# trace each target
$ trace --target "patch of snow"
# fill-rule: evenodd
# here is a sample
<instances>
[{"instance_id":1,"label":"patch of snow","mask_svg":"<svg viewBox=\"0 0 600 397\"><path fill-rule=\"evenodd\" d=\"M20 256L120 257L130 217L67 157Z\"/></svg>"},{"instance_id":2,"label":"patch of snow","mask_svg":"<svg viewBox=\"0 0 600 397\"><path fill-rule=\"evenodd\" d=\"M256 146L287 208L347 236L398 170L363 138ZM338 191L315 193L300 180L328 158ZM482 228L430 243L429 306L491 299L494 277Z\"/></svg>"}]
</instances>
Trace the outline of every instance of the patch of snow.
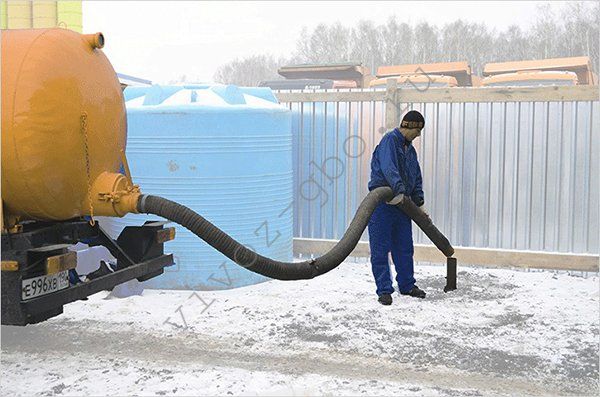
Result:
<instances>
[{"instance_id":1,"label":"patch of snow","mask_svg":"<svg viewBox=\"0 0 600 397\"><path fill-rule=\"evenodd\" d=\"M458 290L444 294L445 268L438 266L416 266L417 284L429 294L422 300L395 294L392 307L378 305L369 264L348 262L333 271L316 279L291 282L276 280L226 291L185 291L145 290L142 295L119 300L104 292L64 307L64 314L41 324L14 331L14 327L3 327L2 390L4 394L31 394L59 390L64 394L197 394L234 395L391 394L414 395L475 394L544 394L565 393L594 394L598 393L599 307L598 276L583 278L549 272L524 272L509 270L459 267ZM33 349L21 339L36 340L49 333L55 347ZM25 365L28 376L22 376Z\"/></svg>"}]
</instances>

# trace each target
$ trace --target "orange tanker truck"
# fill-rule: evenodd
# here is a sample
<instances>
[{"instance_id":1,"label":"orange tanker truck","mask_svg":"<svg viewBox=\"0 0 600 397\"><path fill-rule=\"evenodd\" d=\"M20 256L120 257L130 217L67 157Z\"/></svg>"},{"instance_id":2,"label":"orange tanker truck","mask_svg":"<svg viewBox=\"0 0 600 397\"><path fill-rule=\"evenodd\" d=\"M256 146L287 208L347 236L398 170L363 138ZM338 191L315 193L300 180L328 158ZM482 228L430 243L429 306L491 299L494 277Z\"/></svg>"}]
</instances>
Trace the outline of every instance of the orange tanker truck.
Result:
<instances>
[{"instance_id":1,"label":"orange tanker truck","mask_svg":"<svg viewBox=\"0 0 600 397\"><path fill-rule=\"evenodd\" d=\"M174 237L174 228L165 229L162 222L150 222L140 227L127 227L116 241L107 236L94 220L94 216L119 216L136 211L141 192L128 175L118 172L122 168L127 169L124 154L126 139L126 113L120 84L110 63L101 50L104 44L102 33L84 35L65 29L20 29L2 31L2 66L1 73L2 95L2 268L1 286L2 324L23 325L39 322L62 313L63 305L133 279L142 281L162 273L164 267L173 264L172 256L163 254L163 243ZM78 256L67 248L79 242L105 246L117 260L115 271L81 283L74 273Z\"/></svg>"},{"instance_id":2,"label":"orange tanker truck","mask_svg":"<svg viewBox=\"0 0 600 397\"><path fill-rule=\"evenodd\" d=\"M2 324L25 325L42 321L62 313L64 305L133 279L142 281L160 275L165 267L173 264L173 255L163 254L163 243L174 238L174 228L164 228L164 222L148 221L143 226L126 227L116 240L111 239L94 220L94 216L123 216L128 213L145 213L179 223L237 264L264 276L282 280L312 279L337 267L355 248L376 205L393 198L392 188L384 187L372 190L363 201L343 238L328 252L321 257L300 262L280 262L257 254L187 207L161 197L143 194L129 174L125 153L127 120L123 96L117 75L102 50L105 37L101 34L83 35L65 28L2 30L2 145L1 306ZM105 272L93 272L82 280L77 273L77 257L68 247L80 242L93 246L105 246L117 260L116 264ZM447 239L436 229L429 218L409 200L400 200L399 204L450 260L454 251ZM451 268L450 289L454 289L456 269Z\"/></svg>"}]
</instances>

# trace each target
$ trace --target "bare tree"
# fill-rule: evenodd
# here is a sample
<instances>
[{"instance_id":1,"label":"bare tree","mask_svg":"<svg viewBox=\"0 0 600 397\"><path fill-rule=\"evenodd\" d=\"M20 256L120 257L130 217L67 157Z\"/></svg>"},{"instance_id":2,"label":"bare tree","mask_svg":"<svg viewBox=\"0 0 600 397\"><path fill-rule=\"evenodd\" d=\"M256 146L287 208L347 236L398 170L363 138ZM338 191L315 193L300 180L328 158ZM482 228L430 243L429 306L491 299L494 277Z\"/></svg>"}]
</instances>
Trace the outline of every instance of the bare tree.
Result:
<instances>
[{"instance_id":1,"label":"bare tree","mask_svg":"<svg viewBox=\"0 0 600 397\"><path fill-rule=\"evenodd\" d=\"M335 63L349 61L360 61L374 72L378 66L395 64L464 61L469 62L475 73L479 73L487 62L589 55L596 69L600 60L599 48L600 22L600 2L570 2L562 9L559 16L555 15L548 4L539 7L531 28L524 31L515 24L500 32L488 29L486 25L458 20L438 28L425 22L412 26L406 23L400 23L394 16L382 24L363 20L351 28L343 26L338 22L330 25L321 23L312 30L303 28L297 41L296 52L286 61L294 63ZM217 81L241 85L253 85L262 80L277 78L277 68L287 60L281 59L277 61L266 55L258 55L243 59L237 59L220 67L215 75Z\"/></svg>"},{"instance_id":2,"label":"bare tree","mask_svg":"<svg viewBox=\"0 0 600 397\"><path fill-rule=\"evenodd\" d=\"M515 25L511 25L506 30L500 33L495 41L493 52L492 50L493 55L486 60L486 62L497 62L529 59L533 56L527 35L523 32L519 26Z\"/></svg>"},{"instance_id":3,"label":"bare tree","mask_svg":"<svg viewBox=\"0 0 600 397\"><path fill-rule=\"evenodd\" d=\"M470 39L468 32L469 28L466 23L459 19L453 23L447 24L441 29L441 56L443 61L454 61L459 60L465 56L465 46Z\"/></svg>"},{"instance_id":4,"label":"bare tree","mask_svg":"<svg viewBox=\"0 0 600 397\"><path fill-rule=\"evenodd\" d=\"M277 73L279 65L285 62L282 58L277 62L272 56L264 55L257 55L242 59L237 59L219 67L214 76L214 81L225 84L233 84L243 86L256 86L260 81L281 78Z\"/></svg>"},{"instance_id":5,"label":"bare tree","mask_svg":"<svg viewBox=\"0 0 600 397\"><path fill-rule=\"evenodd\" d=\"M319 24L311 33L305 28L302 29L301 36L297 42L297 51L294 57L304 63L329 63L342 62L350 60L350 30L338 22L330 26L323 24Z\"/></svg>"},{"instance_id":6,"label":"bare tree","mask_svg":"<svg viewBox=\"0 0 600 397\"><path fill-rule=\"evenodd\" d=\"M413 63L413 50L415 38L414 36L412 27L406 23L398 23L395 17L391 17L385 25L380 28L382 32L381 54L382 58L382 64L389 65L407 63Z\"/></svg>"},{"instance_id":7,"label":"bare tree","mask_svg":"<svg viewBox=\"0 0 600 397\"><path fill-rule=\"evenodd\" d=\"M538 16L529 35L530 43L533 53L533 58L538 59L542 59L560 56L559 45L559 38L564 35L561 24L557 23L555 16L549 4L545 4L537 7Z\"/></svg>"},{"instance_id":8,"label":"bare tree","mask_svg":"<svg viewBox=\"0 0 600 397\"><path fill-rule=\"evenodd\" d=\"M381 31L372 21L360 21L358 25L352 30L351 37L351 56L352 60L359 61L364 65L370 68L374 74L376 67L382 64L382 45L383 39Z\"/></svg>"},{"instance_id":9,"label":"bare tree","mask_svg":"<svg viewBox=\"0 0 600 397\"><path fill-rule=\"evenodd\" d=\"M415 38L413 48L413 56L412 63L427 63L439 60L438 36L438 32L436 27L428 24L427 22L423 22L416 25L414 29L414 34Z\"/></svg>"},{"instance_id":10,"label":"bare tree","mask_svg":"<svg viewBox=\"0 0 600 397\"><path fill-rule=\"evenodd\" d=\"M168 84L182 84L188 82L187 76L185 74L181 74L177 78L169 80Z\"/></svg>"},{"instance_id":11,"label":"bare tree","mask_svg":"<svg viewBox=\"0 0 600 397\"><path fill-rule=\"evenodd\" d=\"M566 5L561 14L561 19L564 24L564 28L561 33L563 37L559 41L560 46L559 51L562 56L572 56L589 55L596 66L599 60L598 55L598 42L600 34L600 3L594 2L593 6L588 3L580 2L573 2Z\"/></svg>"}]
</instances>

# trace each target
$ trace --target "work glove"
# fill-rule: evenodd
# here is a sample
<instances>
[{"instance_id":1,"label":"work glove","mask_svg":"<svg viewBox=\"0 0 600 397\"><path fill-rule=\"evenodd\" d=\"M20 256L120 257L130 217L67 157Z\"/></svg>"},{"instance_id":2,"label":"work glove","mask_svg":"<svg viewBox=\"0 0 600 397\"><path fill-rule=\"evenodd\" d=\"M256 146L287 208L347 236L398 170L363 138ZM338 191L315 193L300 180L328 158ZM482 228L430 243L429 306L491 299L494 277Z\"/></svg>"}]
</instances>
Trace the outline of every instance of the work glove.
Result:
<instances>
[{"instance_id":1,"label":"work glove","mask_svg":"<svg viewBox=\"0 0 600 397\"><path fill-rule=\"evenodd\" d=\"M396 205L400 204L403 200L409 200L411 199L407 196L403 194L400 194L396 196L389 201L388 200L387 204L392 205Z\"/></svg>"},{"instance_id":2,"label":"work glove","mask_svg":"<svg viewBox=\"0 0 600 397\"><path fill-rule=\"evenodd\" d=\"M411 197L407 196L403 194L401 194L396 196L391 200L386 203L392 205L396 205L396 206L400 204L404 201L408 201L408 200L412 201ZM420 208L419 206L419 208L429 220L432 223L431 218L428 213L422 201Z\"/></svg>"},{"instance_id":3,"label":"work glove","mask_svg":"<svg viewBox=\"0 0 600 397\"><path fill-rule=\"evenodd\" d=\"M421 197L417 196L413 196L412 199L416 206L419 207L423 206L424 202L424 199Z\"/></svg>"}]
</instances>

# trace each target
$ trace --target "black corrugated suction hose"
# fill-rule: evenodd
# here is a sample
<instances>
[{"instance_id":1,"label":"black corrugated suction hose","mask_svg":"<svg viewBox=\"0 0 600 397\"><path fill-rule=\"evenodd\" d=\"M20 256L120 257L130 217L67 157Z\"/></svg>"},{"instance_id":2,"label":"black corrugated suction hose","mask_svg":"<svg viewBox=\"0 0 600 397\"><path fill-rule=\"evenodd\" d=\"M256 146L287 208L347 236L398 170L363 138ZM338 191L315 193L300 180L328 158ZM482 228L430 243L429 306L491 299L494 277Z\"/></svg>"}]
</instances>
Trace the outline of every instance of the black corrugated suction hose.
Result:
<instances>
[{"instance_id":1,"label":"black corrugated suction hose","mask_svg":"<svg viewBox=\"0 0 600 397\"><path fill-rule=\"evenodd\" d=\"M149 195L141 195L137 206L139 212L157 215L182 225L220 252L239 265L259 274L272 278L282 280L290 280L311 279L332 270L345 260L356 246L373 212L379 203L386 202L393 198L392 190L388 187L380 187L371 191L361 203L351 223L341 240L328 252L316 259L300 262L282 262L270 259L254 252L235 240L194 211L182 205L160 197ZM413 215L407 212L422 229L428 219L429 229L433 228L437 233L432 234L438 241L431 240L449 257L454 252L448 241L435 227L427 216L408 200L402 200L401 208L406 207L412 209ZM424 230L428 236L431 234ZM450 248L452 253L448 254Z\"/></svg>"}]
</instances>

